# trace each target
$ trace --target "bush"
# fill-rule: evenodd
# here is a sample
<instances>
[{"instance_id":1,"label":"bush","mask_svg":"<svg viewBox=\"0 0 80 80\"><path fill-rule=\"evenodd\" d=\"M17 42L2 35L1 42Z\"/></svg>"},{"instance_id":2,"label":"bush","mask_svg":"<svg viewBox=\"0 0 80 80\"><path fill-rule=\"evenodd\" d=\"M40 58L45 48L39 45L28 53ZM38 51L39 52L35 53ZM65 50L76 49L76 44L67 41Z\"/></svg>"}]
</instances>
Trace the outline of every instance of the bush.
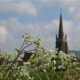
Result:
<instances>
[{"instance_id":1,"label":"bush","mask_svg":"<svg viewBox=\"0 0 80 80\"><path fill-rule=\"evenodd\" d=\"M80 78L80 69L79 65L80 65L77 60L76 56L73 54L68 55L64 53L61 50L58 54L57 49L56 51L48 50L44 49L41 44L41 38L39 38L36 40L32 40L32 39L31 35L27 35L29 36L24 37L24 40L22 45L20 49L16 49L18 53L19 54L12 53L10 54L0 51L0 61L3 60L0 67L0 80L68 80L66 79L71 80L79 80ZM26 48L30 46L33 45L35 45L35 47L27 52L34 52L34 54L32 54L30 58L27 62L23 62L22 57L21 59L21 55L23 55ZM22 62L22 64L21 65L18 63ZM7 62L3 62L6 60L7 60Z\"/></svg>"}]
</instances>

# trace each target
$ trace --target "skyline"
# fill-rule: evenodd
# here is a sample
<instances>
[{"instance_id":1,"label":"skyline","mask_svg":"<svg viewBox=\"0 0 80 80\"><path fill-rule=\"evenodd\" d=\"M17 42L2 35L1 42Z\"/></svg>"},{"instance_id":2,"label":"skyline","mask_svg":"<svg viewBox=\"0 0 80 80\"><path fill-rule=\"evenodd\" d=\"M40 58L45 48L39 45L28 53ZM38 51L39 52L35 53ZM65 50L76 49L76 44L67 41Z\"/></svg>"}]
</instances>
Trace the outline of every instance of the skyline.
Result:
<instances>
[{"instance_id":1,"label":"skyline","mask_svg":"<svg viewBox=\"0 0 80 80\"><path fill-rule=\"evenodd\" d=\"M22 35L27 32L31 33L36 36L42 36L42 38L43 46L48 49L52 49L55 50L56 33L57 35L58 33L59 27L59 23L60 13L62 13L63 21L64 34L68 35L67 36L67 39L70 51L71 50L80 50L80 45L79 47L80 41L80 34L79 36L80 28L80 9L79 0L74 0L69 1L65 0L56 0L58 1L50 0L38 0L40 1L34 0L5 0L7 1L3 0L5 1L0 1L0 49L6 51L14 51L15 48L20 48L20 46L22 42ZM61 10L62 8L62 12Z\"/></svg>"}]
</instances>

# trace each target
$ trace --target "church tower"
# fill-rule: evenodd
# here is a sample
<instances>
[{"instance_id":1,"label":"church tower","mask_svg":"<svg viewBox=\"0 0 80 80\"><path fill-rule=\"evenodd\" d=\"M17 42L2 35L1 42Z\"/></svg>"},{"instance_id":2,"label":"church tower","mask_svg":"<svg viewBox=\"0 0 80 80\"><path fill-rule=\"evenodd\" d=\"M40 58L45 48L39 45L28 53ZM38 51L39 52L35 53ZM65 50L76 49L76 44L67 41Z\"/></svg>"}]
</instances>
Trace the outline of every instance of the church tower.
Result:
<instances>
[{"instance_id":1,"label":"church tower","mask_svg":"<svg viewBox=\"0 0 80 80\"><path fill-rule=\"evenodd\" d=\"M59 28L59 32L57 36L56 34L56 49L57 47L58 51L62 51L67 54L69 54L69 51L67 42L67 38L66 34L64 38L63 24L62 19L62 14L60 14L60 19Z\"/></svg>"}]
</instances>

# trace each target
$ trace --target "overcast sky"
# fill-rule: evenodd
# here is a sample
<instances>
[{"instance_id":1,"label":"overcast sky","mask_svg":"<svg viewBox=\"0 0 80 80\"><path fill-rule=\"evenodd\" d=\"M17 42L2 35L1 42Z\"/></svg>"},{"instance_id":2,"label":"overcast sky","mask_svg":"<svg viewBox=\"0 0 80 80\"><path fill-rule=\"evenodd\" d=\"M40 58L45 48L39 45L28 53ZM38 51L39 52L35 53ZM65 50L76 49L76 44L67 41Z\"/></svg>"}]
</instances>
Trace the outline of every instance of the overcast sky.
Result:
<instances>
[{"instance_id":1,"label":"overcast sky","mask_svg":"<svg viewBox=\"0 0 80 80\"><path fill-rule=\"evenodd\" d=\"M43 38L43 44L46 49L51 49L55 50L55 38L56 34L58 34L59 25L59 21L60 13L61 12L63 17L63 21L64 33L67 34L67 38L70 51L71 50L80 50L80 4L79 6L80 0L0 0L0 49L6 51L14 51L15 48L19 48L22 42L22 35L27 32L31 33L37 36L42 36Z\"/></svg>"}]
</instances>

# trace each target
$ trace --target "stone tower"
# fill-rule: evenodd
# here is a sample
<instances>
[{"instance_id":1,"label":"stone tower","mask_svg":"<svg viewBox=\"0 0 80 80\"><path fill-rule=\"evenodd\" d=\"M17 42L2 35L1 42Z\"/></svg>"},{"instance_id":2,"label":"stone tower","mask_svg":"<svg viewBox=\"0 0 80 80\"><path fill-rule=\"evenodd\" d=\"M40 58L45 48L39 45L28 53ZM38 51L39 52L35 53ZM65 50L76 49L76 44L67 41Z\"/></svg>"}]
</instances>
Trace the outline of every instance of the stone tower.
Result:
<instances>
[{"instance_id":1,"label":"stone tower","mask_svg":"<svg viewBox=\"0 0 80 80\"><path fill-rule=\"evenodd\" d=\"M58 37L56 34L56 49L57 47L58 51L62 51L67 54L69 54L69 50L67 42L67 38L66 34L64 38L63 24L62 19L62 14L60 14L60 21L59 26L59 30Z\"/></svg>"}]
</instances>

